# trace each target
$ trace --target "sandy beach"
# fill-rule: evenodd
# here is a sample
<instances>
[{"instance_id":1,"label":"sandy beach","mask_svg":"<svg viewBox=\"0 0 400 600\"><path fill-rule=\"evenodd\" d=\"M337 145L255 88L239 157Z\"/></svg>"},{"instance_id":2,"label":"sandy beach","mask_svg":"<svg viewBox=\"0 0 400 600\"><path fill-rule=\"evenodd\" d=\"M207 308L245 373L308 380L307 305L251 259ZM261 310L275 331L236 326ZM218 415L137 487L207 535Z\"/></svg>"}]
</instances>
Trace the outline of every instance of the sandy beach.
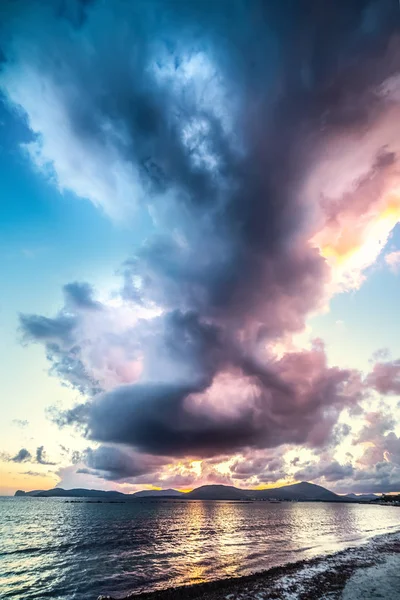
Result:
<instances>
[{"instance_id":1,"label":"sandy beach","mask_svg":"<svg viewBox=\"0 0 400 600\"><path fill-rule=\"evenodd\" d=\"M150 593L137 593L121 598L100 595L99 600L264 600L371 600L382 598L389 600L397 600L400 596L400 532L374 538L366 544L355 548L351 548L328 556L290 564L245 577L228 579L202 584L172 588Z\"/></svg>"}]
</instances>

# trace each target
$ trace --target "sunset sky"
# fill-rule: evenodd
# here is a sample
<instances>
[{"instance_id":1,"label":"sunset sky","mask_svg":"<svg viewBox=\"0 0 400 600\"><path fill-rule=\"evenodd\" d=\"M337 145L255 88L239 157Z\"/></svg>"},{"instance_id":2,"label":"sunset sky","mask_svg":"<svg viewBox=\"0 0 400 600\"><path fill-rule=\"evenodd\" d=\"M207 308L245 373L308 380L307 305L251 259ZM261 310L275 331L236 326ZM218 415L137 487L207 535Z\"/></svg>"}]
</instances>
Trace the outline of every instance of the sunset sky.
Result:
<instances>
[{"instance_id":1,"label":"sunset sky","mask_svg":"<svg viewBox=\"0 0 400 600\"><path fill-rule=\"evenodd\" d=\"M308 480L340 493L400 492L400 8L397 0L306 0L210 2L206 1L9 0L0 4L0 247L1 256L0 336L0 494L58 486L115 489L128 492L151 487L188 489L207 483L223 483L243 488L263 487Z\"/></svg>"}]
</instances>

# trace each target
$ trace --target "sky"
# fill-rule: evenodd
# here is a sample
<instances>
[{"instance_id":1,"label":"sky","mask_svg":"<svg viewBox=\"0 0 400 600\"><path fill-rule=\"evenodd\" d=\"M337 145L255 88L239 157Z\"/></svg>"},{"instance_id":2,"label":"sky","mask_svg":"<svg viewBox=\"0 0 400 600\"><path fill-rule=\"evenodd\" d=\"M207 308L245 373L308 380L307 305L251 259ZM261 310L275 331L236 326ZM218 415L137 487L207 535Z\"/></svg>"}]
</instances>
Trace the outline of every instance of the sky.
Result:
<instances>
[{"instance_id":1,"label":"sky","mask_svg":"<svg viewBox=\"0 0 400 600\"><path fill-rule=\"evenodd\" d=\"M400 9L397 0L311 0L253 1L113 0L5 0L0 5L0 326L0 494L59 486L133 491L155 488L191 489L210 482L257 489L308 480L340 493L387 493L400 491L400 42Z\"/></svg>"}]
</instances>

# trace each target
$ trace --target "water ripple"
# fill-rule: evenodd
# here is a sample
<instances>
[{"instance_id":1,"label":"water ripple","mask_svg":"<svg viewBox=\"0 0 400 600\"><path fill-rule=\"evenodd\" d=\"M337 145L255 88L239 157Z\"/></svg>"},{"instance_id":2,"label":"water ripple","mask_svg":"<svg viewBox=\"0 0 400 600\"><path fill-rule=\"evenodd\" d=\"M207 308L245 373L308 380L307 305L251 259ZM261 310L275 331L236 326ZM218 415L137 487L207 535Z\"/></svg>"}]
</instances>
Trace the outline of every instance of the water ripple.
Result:
<instances>
[{"instance_id":1,"label":"water ripple","mask_svg":"<svg viewBox=\"0 0 400 600\"><path fill-rule=\"evenodd\" d=\"M134 591L146 591L226 577L237 576L321 554L328 554L352 545L356 545L375 535L399 529L399 511L391 507L350 504L283 503L270 505L264 502L247 503L221 502L135 502L120 504L98 503L68 503L60 499L0 498L0 595L1 599L26 600L50 598L60 600L95 600L99 594L122 595Z\"/></svg>"}]
</instances>

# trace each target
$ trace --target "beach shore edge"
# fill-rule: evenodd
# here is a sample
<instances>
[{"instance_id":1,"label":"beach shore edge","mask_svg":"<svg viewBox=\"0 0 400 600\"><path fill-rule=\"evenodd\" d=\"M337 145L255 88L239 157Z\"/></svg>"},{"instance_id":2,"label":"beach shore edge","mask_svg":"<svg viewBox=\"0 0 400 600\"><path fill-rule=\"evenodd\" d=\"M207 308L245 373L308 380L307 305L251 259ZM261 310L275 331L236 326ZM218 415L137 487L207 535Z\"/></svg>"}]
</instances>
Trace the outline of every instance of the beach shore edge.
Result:
<instances>
[{"instance_id":1,"label":"beach shore edge","mask_svg":"<svg viewBox=\"0 0 400 600\"><path fill-rule=\"evenodd\" d=\"M382 565L389 559L398 561L400 571L400 530L392 533L376 536L364 544L348 548L332 554L273 567L267 570L244 576L228 578L152 591L136 591L124 596L100 595L97 600L222 600L249 600L256 597L268 600L283 600L287 599L306 600L318 600L329 593L329 599L340 599L347 583L353 575L362 571L368 575L368 569Z\"/></svg>"}]
</instances>

